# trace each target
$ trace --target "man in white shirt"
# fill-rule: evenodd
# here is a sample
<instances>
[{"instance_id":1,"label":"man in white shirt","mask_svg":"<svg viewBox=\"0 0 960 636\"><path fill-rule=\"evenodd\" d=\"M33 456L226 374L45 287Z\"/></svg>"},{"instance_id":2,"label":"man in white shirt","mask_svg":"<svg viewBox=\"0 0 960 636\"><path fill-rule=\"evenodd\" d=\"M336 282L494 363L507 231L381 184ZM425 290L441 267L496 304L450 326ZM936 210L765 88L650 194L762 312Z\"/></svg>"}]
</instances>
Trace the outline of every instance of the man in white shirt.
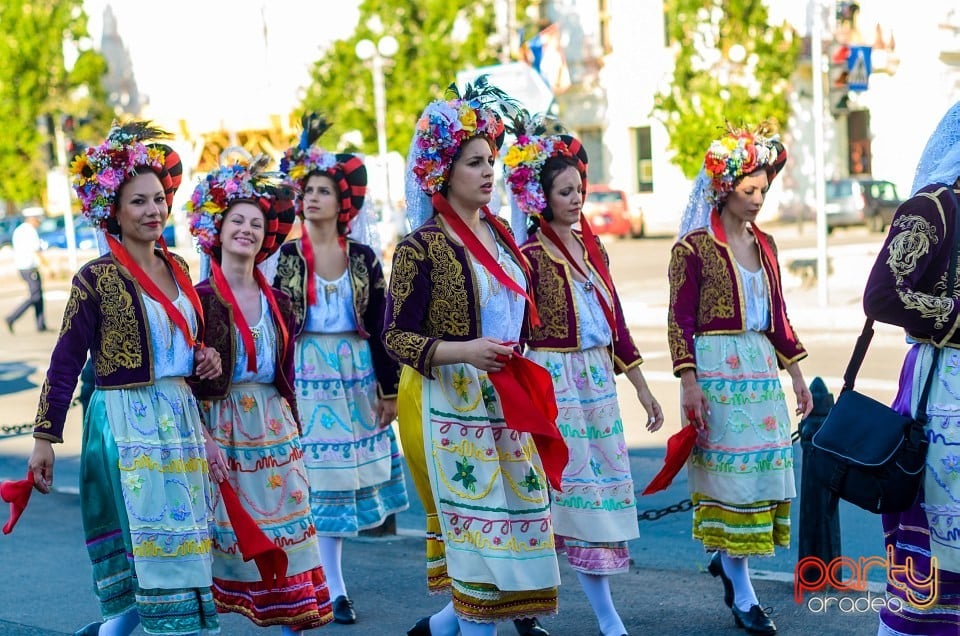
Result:
<instances>
[{"instance_id":1,"label":"man in white shirt","mask_svg":"<svg viewBox=\"0 0 960 636\"><path fill-rule=\"evenodd\" d=\"M12 235L12 243L14 259L14 265L29 288L29 298L16 308L6 319L8 330L13 334L13 325L32 305L35 313L37 331L46 331L46 326L44 314L42 285L39 268L41 259L41 245L37 229L44 214L42 208L36 207L23 209L24 222L17 226Z\"/></svg>"}]
</instances>

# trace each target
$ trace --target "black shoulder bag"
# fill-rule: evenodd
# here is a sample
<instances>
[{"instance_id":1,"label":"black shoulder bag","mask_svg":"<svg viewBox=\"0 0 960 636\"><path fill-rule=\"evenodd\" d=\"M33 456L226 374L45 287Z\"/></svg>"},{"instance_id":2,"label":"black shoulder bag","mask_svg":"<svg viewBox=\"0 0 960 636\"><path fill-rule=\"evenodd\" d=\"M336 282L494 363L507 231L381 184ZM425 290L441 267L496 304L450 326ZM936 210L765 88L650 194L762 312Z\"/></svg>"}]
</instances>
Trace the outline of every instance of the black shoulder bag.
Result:
<instances>
[{"instance_id":1,"label":"black shoulder bag","mask_svg":"<svg viewBox=\"0 0 960 636\"><path fill-rule=\"evenodd\" d=\"M915 417L911 418L900 414L883 404L854 390L855 380L873 336L874 320L868 318L858 339L844 375L844 384L838 399L820 428L812 437L814 451L806 461L812 477L836 496L873 513L890 513L906 511L914 504L922 483L928 444L925 431L928 398L941 351L940 347L935 347L930 369L923 386ZM956 280L958 241L960 234L960 213L955 196L955 229L948 273L948 293L953 296Z\"/></svg>"}]
</instances>

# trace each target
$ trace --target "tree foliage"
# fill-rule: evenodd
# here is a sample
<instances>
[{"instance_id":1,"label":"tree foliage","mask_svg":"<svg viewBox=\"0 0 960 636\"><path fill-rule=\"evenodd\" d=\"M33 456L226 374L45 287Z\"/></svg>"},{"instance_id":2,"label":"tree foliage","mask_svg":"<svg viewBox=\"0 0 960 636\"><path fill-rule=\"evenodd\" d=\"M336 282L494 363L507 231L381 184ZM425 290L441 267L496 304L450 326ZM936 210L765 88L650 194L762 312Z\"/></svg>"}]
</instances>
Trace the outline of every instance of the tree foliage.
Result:
<instances>
[{"instance_id":1,"label":"tree foliage","mask_svg":"<svg viewBox=\"0 0 960 636\"><path fill-rule=\"evenodd\" d=\"M74 115L77 121L110 120L99 79L106 73L106 63L100 55L89 48L86 14L82 10L83 0L0 0L0 120L4 133L0 138L0 198L11 204L23 204L41 200L51 157L52 139L44 129L44 120L49 116L54 125L59 125L65 115ZM79 51L73 66L67 70L64 60L65 42ZM85 132L82 125L75 133L81 135Z\"/></svg>"},{"instance_id":2,"label":"tree foliage","mask_svg":"<svg viewBox=\"0 0 960 636\"><path fill-rule=\"evenodd\" d=\"M782 128L786 123L789 110L787 94L801 44L788 25L777 27L768 24L768 13L764 0L666 0L665 8L669 37L677 52L673 81L655 97L655 115L664 123L670 138L670 149L676 152L673 160L689 178L695 176L701 167L705 151L726 121L736 124L756 124L766 119L775 119Z\"/></svg>"},{"instance_id":3,"label":"tree foliage","mask_svg":"<svg viewBox=\"0 0 960 636\"><path fill-rule=\"evenodd\" d=\"M357 30L348 38L336 41L312 67L310 84L302 104L302 110L322 112L333 124L322 141L326 147L335 148L344 134L359 130L362 139L354 149L367 153L375 153L377 149L376 121L371 70L355 54L356 43L365 38L376 42L385 35L393 35L400 45L385 71L386 131L388 149L405 155L418 117L429 100L442 96L444 89L455 80L458 71L497 63L500 47L496 37L494 0L362 0ZM515 2L518 16L523 16L530 0ZM377 33L372 28L371 19L376 17L383 26Z\"/></svg>"}]
</instances>

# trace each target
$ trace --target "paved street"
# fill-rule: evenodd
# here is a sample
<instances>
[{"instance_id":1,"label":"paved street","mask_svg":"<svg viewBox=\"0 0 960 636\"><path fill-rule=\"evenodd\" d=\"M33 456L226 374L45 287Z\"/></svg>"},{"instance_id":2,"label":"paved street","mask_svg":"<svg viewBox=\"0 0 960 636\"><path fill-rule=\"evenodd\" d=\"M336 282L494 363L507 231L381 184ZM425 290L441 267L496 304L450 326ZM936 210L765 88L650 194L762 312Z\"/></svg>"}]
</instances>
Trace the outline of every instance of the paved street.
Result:
<instances>
[{"instance_id":1,"label":"paved street","mask_svg":"<svg viewBox=\"0 0 960 636\"><path fill-rule=\"evenodd\" d=\"M63 634L97 617L97 608L90 581L90 569L83 545L76 488L81 410L71 410L67 428L67 443L58 448L57 493L46 497L36 495L13 535L0 537L0 569L8 579L0 611L0 634ZM721 583L706 574L703 550L690 539L690 512L682 512L640 523L641 538L630 544L634 568L613 581L615 599L631 634L742 634L721 601ZM644 372L668 416L663 432L648 435L641 424L646 418L625 381L621 380L621 403L638 491L658 469L667 437L679 428L679 383L672 377L665 339L667 295L665 274L671 239L609 242L614 274L635 339L645 357ZM863 320L858 297L880 243L880 237L859 230L831 237L830 308L818 307L816 290L789 271L788 264L813 258L811 226L804 235L792 227L772 228L781 252L788 305L794 326L812 355L802 364L807 381L820 375L832 391L839 391L841 374ZM416 501L412 509L398 516L399 537L348 540L344 552L347 583L361 620L357 625L325 627L325 633L402 634L418 617L439 609L446 599L425 594L421 510ZM796 547L770 559L754 560L755 583L763 605L772 607L781 633L871 635L877 632L874 612L844 612L834 607L821 614L793 601L792 579ZM0 427L32 422L38 391L56 334L35 334L25 318L14 336L0 332ZM880 326L857 385L886 402L892 398L904 344L896 329ZM554 635L596 634L592 614L569 567L562 565L561 614L544 621ZM852 508L842 509L844 555L854 558L883 554L879 518ZM22 478L32 439L28 435L0 439L0 478ZM6 251L0 251L0 312L8 312L23 293ZM640 510L666 508L688 496L683 473L667 491L639 499ZM57 325L66 299L67 279L47 280L48 324ZM223 634L260 633L242 618L223 617ZM514 634L512 627L503 625L500 634Z\"/></svg>"}]
</instances>

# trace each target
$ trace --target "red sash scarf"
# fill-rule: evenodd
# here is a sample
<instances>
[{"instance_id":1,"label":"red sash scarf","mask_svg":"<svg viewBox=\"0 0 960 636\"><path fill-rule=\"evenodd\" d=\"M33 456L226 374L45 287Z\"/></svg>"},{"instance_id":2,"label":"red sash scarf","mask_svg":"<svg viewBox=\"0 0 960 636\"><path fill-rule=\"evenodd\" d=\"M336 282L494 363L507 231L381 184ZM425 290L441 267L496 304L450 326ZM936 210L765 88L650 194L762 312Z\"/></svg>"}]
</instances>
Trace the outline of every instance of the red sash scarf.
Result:
<instances>
[{"instance_id":1,"label":"red sash scarf","mask_svg":"<svg viewBox=\"0 0 960 636\"><path fill-rule=\"evenodd\" d=\"M772 278L771 282L782 295L782 289L779 274L779 265L768 239L755 223L751 223L754 236L760 248L762 266L764 259L768 264L768 268ZM795 341L796 337L786 316L785 305L781 296L781 302L771 309L779 315L787 338ZM715 236L720 242L727 244L727 237L719 214L715 209L711 214L711 227ZM771 304L773 304L774 290L771 290Z\"/></svg>"},{"instance_id":2,"label":"red sash scarf","mask_svg":"<svg viewBox=\"0 0 960 636\"><path fill-rule=\"evenodd\" d=\"M432 198L433 207L438 211L464 245L469 253L503 285L524 298L528 304L531 324L536 328L542 324L534 301L527 291L505 272L498 262L494 259L480 240L453 209L445 198L439 194L434 194ZM483 211L486 219L501 240L505 243L524 272L526 280L530 281L531 275L527 262L507 229L484 206Z\"/></svg>"},{"instance_id":3,"label":"red sash scarf","mask_svg":"<svg viewBox=\"0 0 960 636\"><path fill-rule=\"evenodd\" d=\"M211 269L214 285L227 303L233 310L234 319L244 346L247 358L247 371L256 372L258 368L256 356L255 344L251 330L237 302L230 286L216 260L211 259ZM279 358L282 359L288 342L288 334L273 293L272 289L259 269L254 267L254 277L260 290L265 296L278 328L278 340Z\"/></svg>"},{"instance_id":4,"label":"red sash scarf","mask_svg":"<svg viewBox=\"0 0 960 636\"><path fill-rule=\"evenodd\" d=\"M617 337L617 329L616 318L611 304L615 294L610 277L601 254L596 245L596 239L587 238L589 225L581 214L581 224L584 229L584 244L587 251L587 260L599 273L603 282L611 296L610 303L601 293L598 286L594 286L595 293L612 333L612 337L615 341ZM554 244L561 252L568 262L578 273L589 281L589 275L580 266L567 249L562 240L546 220L541 219L540 230L548 240ZM591 231L589 236L594 236ZM594 249L590 249L591 244Z\"/></svg>"},{"instance_id":5,"label":"red sash scarf","mask_svg":"<svg viewBox=\"0 0 960 636\"><path fill-rule=\"evenodd\" d=\"M133 259L121 243L107 232L106 236L108 245L115 259L133 275L145 293L161 305L169 318L183 333L189 347L194 349L198 344L196 337L191 331L185 317L167 296ZM160 239L160 244L166 260L172 271L174 278L182 293L186 295L196 313L199 326L203 323L203 313L198 296L189 277L173 260L164 241Z\"/></svg>"},{"instance_id":6,"label":"red sash scarf","mask_svg":"<svg viewBox=\"0 0 960 636\"><path fill-rule=\"evenodd\" d=\"M301 248L306 264L307 292L307 300L310 305L316 304L317 300L316 285L314 276L315 272L315 257L312 245L307 230L306 224L302 223ZM346 237L342 235L338 237L338 242L343 252L346 260L347 258ZM349 260L346 265L349 267Z\"/></svg>"}]
</instances>

